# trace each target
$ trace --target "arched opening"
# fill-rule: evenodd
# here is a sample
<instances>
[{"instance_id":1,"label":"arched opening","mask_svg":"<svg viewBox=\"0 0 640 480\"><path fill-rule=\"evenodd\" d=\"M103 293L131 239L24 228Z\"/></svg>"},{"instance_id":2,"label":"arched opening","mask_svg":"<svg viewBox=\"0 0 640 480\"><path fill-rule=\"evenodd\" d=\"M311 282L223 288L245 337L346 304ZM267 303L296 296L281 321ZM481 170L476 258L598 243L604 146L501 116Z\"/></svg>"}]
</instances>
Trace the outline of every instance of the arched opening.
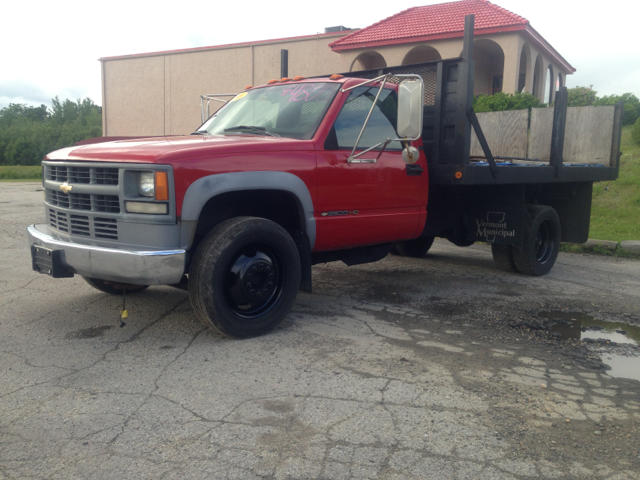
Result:
<instances>
[{"instance_id":1,"label":"arched opening","mask_svg":"<svg viewBox=\"0 0 640 480\"><path fill-rule=\"evenodd\" d=\"M555 89L554 80L553 82L554 76L552 65L548 65L547 73L545 81L546 103L551 104L553 101Z\"/></svg>"},{"instance_id":2,"label":"arched opening","mask_svg":"<svg viewBox=\"0 0 640 480\"><path fill-rule=\"evenodd\" d=\"M479 95L483 94L491 95L502 91L503 85L504 59L504 54L502 48L496 42L486 39L474 40L474 51L473 55L475 60L474 87L474 94Z\"/></svg>"},{"instance_id":3,"label":"arched opening","mask_svg":"<svg viewBox=\"0 0 640 480\"><path fill-rule=\"evenodd\" d=\"M559 73L557 77L557 84L556 86L558 91L561 87L565 86L563 84L563 78L561 73Z\"/></svg>"},{"instance_id":4,"label":"arched opening","mask_svg":"<svg viewBox=\"0 0 640 480\"><path fill-rule=\"evenodd\" d=\"M379 53L375 51L368 51L360 54L356 58L352 64L350 71L368 70L370 69L383 68L387 67L386 61L383 56Z\"/></svg>"},{"instance_id":5,"label":"arched opening","mask_svg":"<svg viewBox=\"0 0 640 480\"><path fill-rule=\"evenodd\" d=\"M544 102L543 93L544 93L543 89L542 80L544 73L542 63L542 59L541 55L538 55L535 64L534 68L533 85L532 93L534 96Z\"/></svg>"},{"instance_id":6,"label":"arched opening","mask_svg":"<svg viewBox=\"0 0 640 480\"><path fill-rule=\"evenodd\" d=\"M419 45L410 50L405 56L402 62L402 65L409 65L419 63L442 60L440 59L442 58L437 49L427 45Z\"/></svg>"},{"instance_id":7,"label":"arched opening","mask_svg":"<svg viewBox=\"0 0 640 480\"><path fill-rule=\"evenodd\" d=\"M531 56L531 52L529 46L525 43L522 47L520 56L519 69L518 83L517 92L522 93L526 91L527 77L531 75L529 68Z\"/></svg>"}]
</instances>

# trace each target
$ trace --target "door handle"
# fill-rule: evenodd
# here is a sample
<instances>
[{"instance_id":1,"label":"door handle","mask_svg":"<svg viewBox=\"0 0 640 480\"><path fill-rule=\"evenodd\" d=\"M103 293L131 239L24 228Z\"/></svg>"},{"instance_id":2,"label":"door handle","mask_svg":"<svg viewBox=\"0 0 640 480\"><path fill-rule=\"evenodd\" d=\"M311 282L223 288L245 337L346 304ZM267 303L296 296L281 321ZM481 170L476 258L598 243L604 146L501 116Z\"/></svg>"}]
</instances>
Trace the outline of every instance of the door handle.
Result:
<instances>
[{"instance_id":1,"label":"door handle","mask_svg":"<svg viewBox=\"0 0 640 480\"><path fill-rule=\"evenodd\" d=\"M421 176L424 170L420 165L416 163L417 164L407 164L406 166L406 170L407 176Z\"/></svg>"}]
</instances>

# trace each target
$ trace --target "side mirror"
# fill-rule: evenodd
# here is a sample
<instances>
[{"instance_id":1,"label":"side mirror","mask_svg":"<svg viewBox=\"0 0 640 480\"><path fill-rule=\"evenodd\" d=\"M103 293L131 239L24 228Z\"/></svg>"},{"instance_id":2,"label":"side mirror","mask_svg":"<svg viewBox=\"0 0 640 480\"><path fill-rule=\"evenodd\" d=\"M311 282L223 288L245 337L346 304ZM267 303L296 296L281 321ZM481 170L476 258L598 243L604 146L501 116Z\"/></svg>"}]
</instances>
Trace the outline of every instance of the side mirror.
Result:
<instances>
[{"instance_id":1,"label":"side mirror","mask_svg":"<svg viewBox=\"0 0 640 480\"><path fill-rule=\"evenodd\" d=\"M397 130L399 137L409 140L415 140L422 135L424 94L422 78L416 75L411 75L410 79L404 80L399 84L398 91L398 119Z\"/></svg>"}]
</instances>

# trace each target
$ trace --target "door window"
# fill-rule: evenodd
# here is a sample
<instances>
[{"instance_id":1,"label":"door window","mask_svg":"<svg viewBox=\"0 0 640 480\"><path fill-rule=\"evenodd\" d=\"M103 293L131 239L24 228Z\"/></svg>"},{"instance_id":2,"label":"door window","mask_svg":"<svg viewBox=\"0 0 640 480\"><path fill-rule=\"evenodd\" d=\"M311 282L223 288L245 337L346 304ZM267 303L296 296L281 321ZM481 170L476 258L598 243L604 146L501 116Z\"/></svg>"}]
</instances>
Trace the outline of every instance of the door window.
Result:
<instances>
[{"instance_id":1,"label":"door window","mask_svg":"<svg viewBox=\"0 0 640 480\"><path fill-rule=\"evenodd\" d=\"M325 149L329 150L344 149L353 149L360 132L377 94L379 87L364 86L353 89L350 94L335 122L325 142ZM397 93L389 89L383 89L372 113L366 128L358 144L358 150L369 148L389 138L398 138L396 130L397 122ZM401 142L395 140L387 146L386 150L402 150Z\"/></svg>"}]
</instances>

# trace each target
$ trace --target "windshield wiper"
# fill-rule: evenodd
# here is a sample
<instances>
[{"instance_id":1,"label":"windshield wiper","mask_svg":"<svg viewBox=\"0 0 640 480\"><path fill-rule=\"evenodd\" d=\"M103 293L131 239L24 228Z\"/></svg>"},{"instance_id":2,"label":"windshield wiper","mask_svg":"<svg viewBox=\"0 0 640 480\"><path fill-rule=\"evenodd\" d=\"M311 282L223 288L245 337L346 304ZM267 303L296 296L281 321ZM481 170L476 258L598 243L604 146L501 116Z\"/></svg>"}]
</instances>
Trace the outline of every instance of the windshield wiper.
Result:
<instances>
[{"instance_id":1,"label":"windshield wiper","mask_svg":"<svg viewBox=\"0 0 640 480\"><path fill-rule=\"evenodd\" d=\"M242 132L279 137L280 135L267 131L265 127L239 125L241 126L237 126L224 129L224 132Z\"/></svg>"}]
</instances>

